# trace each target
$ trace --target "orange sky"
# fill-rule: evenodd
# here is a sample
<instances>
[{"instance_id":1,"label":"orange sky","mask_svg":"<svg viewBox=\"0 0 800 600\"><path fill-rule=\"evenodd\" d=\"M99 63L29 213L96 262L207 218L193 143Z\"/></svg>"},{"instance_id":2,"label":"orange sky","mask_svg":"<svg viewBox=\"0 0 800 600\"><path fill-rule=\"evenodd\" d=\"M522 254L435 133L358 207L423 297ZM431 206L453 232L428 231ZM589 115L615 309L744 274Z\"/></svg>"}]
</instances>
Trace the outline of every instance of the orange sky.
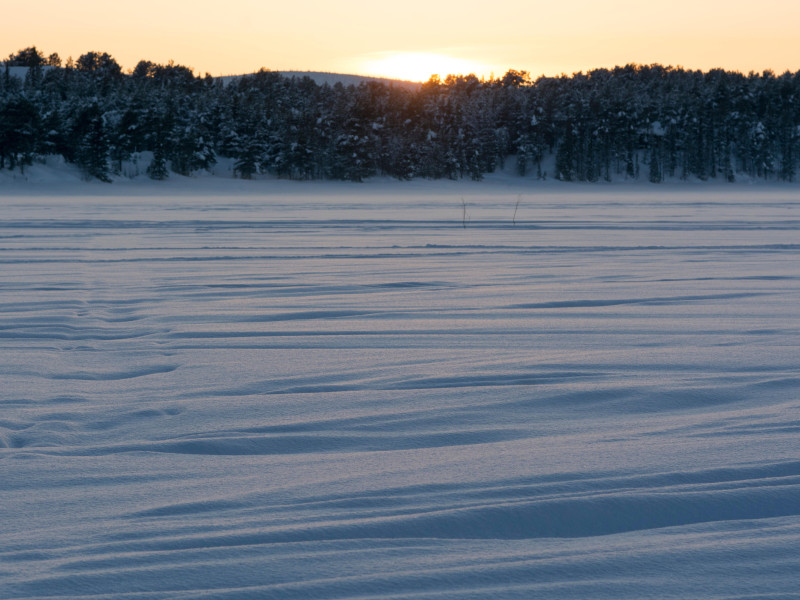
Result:
<instances>
[{"instance_id":1,"label":"orange sky","mask_svg":"<svg viewBox=\"0 0 800 600\"><path fill-rule=\"evenodd\" d=\"M731 1L673 0L667 4L625 0L509 0L504 3L467 0L408 0L395 4L348 0L296 0L280 4L262 0L230 0L226 2L141 0L129 4L103 0L40 0L11 4L0 23L1 55L32 45L47 53L57 52L64 58L91 50L108 51L127 70L142 58L162 63L170 60L213 75L250 72L262 67L275 70L313 70L382 75L425 80L434 72L444 76L451 70L500 75L510 68L551 75L627 63L658 63L705 69L716 67L743 71L771 69L777 72L800 70L800 3L787 0Z\"/></svg>"}]
</instances>

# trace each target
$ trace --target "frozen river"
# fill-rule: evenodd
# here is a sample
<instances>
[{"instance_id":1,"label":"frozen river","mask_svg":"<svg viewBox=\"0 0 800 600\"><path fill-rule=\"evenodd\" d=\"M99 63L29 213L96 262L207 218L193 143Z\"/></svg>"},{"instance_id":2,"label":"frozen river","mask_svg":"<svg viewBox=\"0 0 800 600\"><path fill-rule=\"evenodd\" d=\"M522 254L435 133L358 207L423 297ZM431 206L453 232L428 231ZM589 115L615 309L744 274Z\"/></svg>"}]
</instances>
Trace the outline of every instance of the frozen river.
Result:
<instances>
[{"instance_id":1,"label":"frozen river","mask_svg":"<svg viewBox=\"0 0 800 600\"><path fill-rule=\"evenodd\" d=\"M499 184L379 183L375 184L198 183L189 186L83 185L50 194L46 186L0 190L0 598L185 599L484 599L797 598L800 580L800 193L796 187L543 186L538 190Z\"/></svg>"}]
</instances>

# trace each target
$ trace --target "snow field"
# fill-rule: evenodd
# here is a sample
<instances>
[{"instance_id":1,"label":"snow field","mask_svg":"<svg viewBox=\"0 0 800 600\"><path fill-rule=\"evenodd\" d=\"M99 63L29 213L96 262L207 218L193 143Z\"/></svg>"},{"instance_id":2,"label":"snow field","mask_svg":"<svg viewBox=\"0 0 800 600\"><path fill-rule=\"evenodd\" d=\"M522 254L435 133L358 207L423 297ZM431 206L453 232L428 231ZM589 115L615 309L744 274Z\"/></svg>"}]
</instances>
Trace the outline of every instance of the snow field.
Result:
<instances>
[{"instance_id":1,"label":"snow field","mask_svg":"<svg viewBox=\"0 0 800 600\"><path fill-rule=\"evenodd\" d=\"M394 598L793 598L800 583L800 375L800 261L800 196L790 187L545 186L532 190L501 180L480 185L442 182L319 184L198 180L191 183L11 186L0 199L0 598ZM462 198L470 219L462 223Z\"/></svg>"}]
</instances>

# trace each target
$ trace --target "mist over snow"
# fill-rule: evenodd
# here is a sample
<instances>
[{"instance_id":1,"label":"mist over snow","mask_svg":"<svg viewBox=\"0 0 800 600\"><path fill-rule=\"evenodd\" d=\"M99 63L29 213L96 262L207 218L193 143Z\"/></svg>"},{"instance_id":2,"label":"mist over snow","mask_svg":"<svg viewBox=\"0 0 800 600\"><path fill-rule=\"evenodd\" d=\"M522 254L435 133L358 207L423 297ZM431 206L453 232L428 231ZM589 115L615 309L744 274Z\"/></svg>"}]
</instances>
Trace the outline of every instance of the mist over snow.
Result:
<instances>
[{"instance_id":1,"label":"mist over snow","mask_svg":"<svg viewBox=\"0 0 800 600\"><path fill-rule=\"evenodd\" d=\"M161 183L142 178L85 183L69 164L33 165L25 182L1 172L0 211L0 599L26 599L491 599L795 598L800 582L800 301L800 196L795 185L583 185L491 175L484 182L373 179L365 184L172 176Z\"/></svg>"}]
</instances>

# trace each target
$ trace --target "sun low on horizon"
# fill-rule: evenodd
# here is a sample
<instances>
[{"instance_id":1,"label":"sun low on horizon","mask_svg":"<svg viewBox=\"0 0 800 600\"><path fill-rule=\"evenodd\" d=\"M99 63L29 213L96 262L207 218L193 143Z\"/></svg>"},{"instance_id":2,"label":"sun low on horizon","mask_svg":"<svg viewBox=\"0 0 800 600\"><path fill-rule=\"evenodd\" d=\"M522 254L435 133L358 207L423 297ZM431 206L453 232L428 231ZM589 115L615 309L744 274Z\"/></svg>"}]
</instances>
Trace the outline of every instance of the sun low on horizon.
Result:
<instances>
[{"instance_id":1,"label":"sun low on horizon","mask_svg":"<svg viewBox=\"0 0 800 600\"><path fill-rule=\"evenodd\" d=\"M483 63L449 55L444 53L430 52L395 51L378 53L366 58L362 62L353 62L353 67L360 74L414 82L425 82L433 76L444 78L448 75L463 75L474 74L480 77L488 77L493 73L493 69Z\"/></svg>"}]
</instances>

